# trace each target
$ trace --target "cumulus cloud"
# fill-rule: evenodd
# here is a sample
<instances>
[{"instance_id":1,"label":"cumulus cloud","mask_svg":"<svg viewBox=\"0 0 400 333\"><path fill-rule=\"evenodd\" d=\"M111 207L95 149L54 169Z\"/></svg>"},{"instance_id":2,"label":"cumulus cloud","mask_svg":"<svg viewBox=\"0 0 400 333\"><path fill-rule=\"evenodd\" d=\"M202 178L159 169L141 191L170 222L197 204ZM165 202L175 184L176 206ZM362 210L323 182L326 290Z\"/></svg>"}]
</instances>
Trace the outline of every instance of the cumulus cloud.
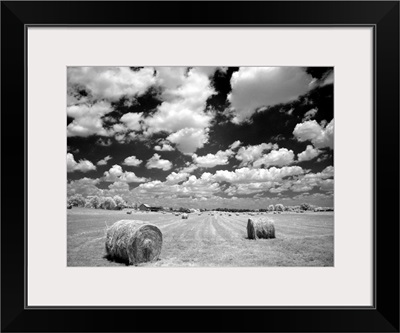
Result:
<instances>
[{"instance_id":1,"label":"cumulus cloud","mask_svg":"<svg viewBox=\"0 0 400 333\"><path fill-rule=\"evenodd\" d=\"M112 157L108 155L107 157L106 155L106 157L102 159L97 162L97 165L107 165L108 161L112 159Z\"/></svg>"},{"instance_id":2,"label":"cumulus cloud","mask_svg":"<svg viewBox=\"0 0 400 333\"><path fill-rule=\"evenodd\" d=\"M74 105L67 107L67 116L75 119L67 126L67 136L74 136L87 137L93 135L108 136L109 134L103 127L103 122L101 117L108 113L112 112L113 110L110 103L103 101L91 105L89 104L84 104Z\"/></svg>"},{"instance_id":3,"label":"cumulus cloud","mask_svg":"<svg viewBox=\"0 0 400 333\"><path fill-rule=\"evenodd\" d=\"M334 180L332 179L325 179L320 182L320 189L324 191L332 191L334 188Z\"/></svg>"},{"instance_id":4,"label":"cumulus cloud","mask_svg":"<svg viewBox=\"0 0 400 333\"><path fill-rule=\"evenodd\" d=\"M93 179L84 177L84 178L79 179L77 180L73 180L67 184L67 194L69 195L80 194L84 196L97 195L99 195L103 192L96 185L101 181L98 179Z\"/></svg>"},{"instance_id":5,"label":"cumulus cloud","mask_svg":"<svg viewBox=\"0 0 400 333\"><path fill-rule=\"evenodd\" d=\"M207 99L215 93L210 83L210 79L207 75L197 68L193 68L187 73L181 68L157 68L158 75L162 75L163 91L161 95L163 102L158 108L156 113L151 117L146 118L145 123L148 133L155 133L160 131L175 132L185 128L203 129L209 126L212 116L205 111L206 103Z\"/></svg>"},{"instance_id":6,"label":"cumulus cloud","mask_svg":"<svg viewBox=\"0 0 400 333\"><path fill-rule=\"evenodd\" d=\"M278 149L278 145L277 144L267 143L263 143L259 145L258 145L243 147L241 147L238 151L235 158L241 161L240 166L244 166L250 164L261 157L264 151L274 149Z\"/></svg>"},{"instance_id":7,"label":"cumulus cloud","mask_svg":"<svg viewBox=\"0 0 400 333\"><path fill-rule=\"evenodd\" d=\"M300 96L308 92L313 85L313 78L300 67L241 67L238 71L233 73L231 80L232 92L228 95L228 99L231 104L232 110L235 116L233 122L239 123L247 119L261 107L267 107L282 103L287 103L296 100Z\"/></svg>"},{"instance_id":8,"label":"cumulus cloud","mask_svg":"<svg viewBox=\"0 0 400 333\"><path fill-rule=\"evenodd\" d=\"M242 143L240 140L238 140L236 141L229 146L230 149L233 150L234 150L239 147Z\"/></svg>"},{"instance_id":9,"label":"cumulus cloud","mask_svg":"<svg viewBox=\"0 0 400 333\"><path fill-rule=\"evenodd\" d=\"M229 187L224 191L227 194L231 196L236 195L246 195L263 192L271 188L275 185L275 182L269 181L265 182L257 182L245 184L236 184Z\"/></svg>"},{"instance_id":10,"label":"cumulus cloud","mask_svg":"<svg viewBox=\"0 0 400 333\"><path fill-rule=\"evenodd\" d=\"M123 97L134 97L142 95L153 85L157 82L154 73L154 69L150 67L141 68L140 70L134 71L127 67L95 67L68 67L67 78L69 90L70 92L74 86L85 90L93 100L97 100L106 99L110 101L116 101Z\"/></svg>"},{"instance_id":11,"label":"cumulus cloud","mask_svg":"<svg viewBox=\"0 0 400 333\"><path fill-rule=\"evenodd\" d=\"M67 172L72 172L76 171L87 172L92 170L96 170L96 166L91 162L85 159L81 160L78 162L75 161L73 154L69 153L67 153Z\"/></svg>"},{"instance_id":12,"label":"cumulus cloud","mask_svg":"<svg viewBox=\"0 0 400 333\"><path fill-rule=\"evenodd\" d=\"M297 124L293 132L294 135L298 141L302 142L307 141L311 141L316 148L323 148L328 147L333 149L334 129L334 120L332 120L325 128L324 123L319 124L314 120L310 120L303 123Z\"/></svg>"},{"instance_id":13,"label":"cumulus cloud","mask_svg":"<svg viewBox=\"0 0 400 333\"><path fill-rule=\"evenodd\" d=\"M273 150L269 153L264 155L258 159L253 163L253 166L257 168L263 166L267 167L272 166L284 166L293 163L294 159L294 154L292 150L288 150L287 148L281 148L278 150Z\"/></svg>"},{"instance_id":14,"label":"cumulus cloud","mask_svg":"<svg viewBox=\"0 0 400 333\"><path fill-rule=\"evenodd\" d=\"M302 152L297 155L298 159L299 162L308 161L313 159L320 155L322 151L313 147L312 145L307 145L306 149Z\"/></svg>"},{"instance_id":15,"label":"cumulus cloud","mask_svg":"<svg viewBox=\"0 0 400 333\"><path fill-rule=\"evenodd\" d=\"M123 196L127 196L130 194L129 185L127 182L121 181L115 181L115 182L111 184L108 186L108 190L103 190L103 195L106 196L113 196L118 195Z\"/></svg>"},{"instance_id":16,"label":"cumulus cloud","mask_svg":"<svg viewBox=\"0 0 400 333\"><path fill-rule=\"evenodd\" d=\"M176 144L178 150L184 154L189 155L193 154L198 148L202 148L208 141L209 136L208 133L208 129L184 128L168 136L167 139L171 142Z\"/></svg>"},{"instance_id":17,"label":"cumulus cloud","mask_svg":"<svg viewBox=\"0 0 400 333\"><path fill-rule=\"evenodd\" d=\"M210 75L216 69L206 69L197 67L189 69L178 67L162 67L156 68L158 83L162 90L160 98L163 102L158 107L155 113L144 120L145 135L150 135L155 133L164 131L171 134L169 141L177 144L177 149L186 154L191 154L204 145L208 138L207 129L210 125L213 115L206 110L206 100L216 93L211 84ZM184 140L190 141L187 144L182 142Z\"/></svg>"},{"instance_id":18,"label":"cumulus cloud","mask_svg":"<svg viewBox=\"0 0 400 333\"><path fill-rule=\"evenodd\" d=\"M313 109L312 109L308 111L304 114L303 120L302 120L303 122L311 119L314 118L318 111L319 110L315 108Z\"/></svg>"},{"instance_id":19,"label":"cumulus cloud","mask_svg":"<svg viewBox=\"0 0 400 333\"><path fill-rule=\"evenodd\" d=\"M124 162L122 164L130 166L139 166L142 162L143 161L137 158L135 157L137 156L131 156L126 158L125 158Z\"/></svg>"},{"instance_id":20,"label":"cumulus cloud","mask_svg":"<svg viewBox=\"0 0 400 333\"><path fill-rule=\"evenodd\" d=\"M333 166L327 166L322 172L314 173L308 173L300 176L296 179L287 181L287 184L290 184L290 189L294 192L306 192L311 190L315 187L319 186L321 190L329 191L329 190L333 189L333 182L334 170Z\"/></svg>"},{"instance_id":21,"label":"cumulus cloud","mask_svg":"<svg viewBox=\"0 0 400 333\"><path fill-rule=\"evenodd\" d=\"M154 168L161 169L165 171L169 170L172 168L172 164L170 161L163 159L160 158L162 157L158 154L156 153L147 161L146 166L146 168L150 169Z\"/></svg>"},{"instance_id":22,"label":"cumulus cloud","mask_svg":"<svg viewBox=\"0 0 400 333\"><path fill-rule=\"evenodd\" d=\"M109 170L104 172L103 180L109 182L115 182L117 181L129 183L134 182L138 183L147 181L149 179L147 179L143 177L137 177L134 172L123 171L122 167L119 165L113 165Z\"/></svg>"},{"instance_id":23,"label":"cumulus cloud","mask_svg":"<svg viewBox=\"0 0 400 333\"><path fill-rule=\"evenodd\" d=\"M198 169L198 166L195 164L187 162L185 167L184 167L179 171L182 173L189 173L189 174L191 173L197 169Z\"/></svg>"},{"instance_id":24,"label":"cumulus cloud","mask_svg":"<svg viewBox=\"0 0 400 333\"><path fill-rule=\"evenodd\" d=\"M221 191L219 184L210 182L210 179L204 178L198 178L192 174L186 181L181 184L173 184L169 182L154 181L143 184L134 189L134 193L147 194L156 194L163 197L168 196L172 196L199 197L208 197L217 192Z\"/></svg>"},{"instance_id":25,"label":"cumulus cloud","mask_svg":"<svg viewBox=\"0 0 400 333\"><path fill-rule=\"evenodd\" d=\"M141 120L142 113L125 113L120 119L121 122L124 123L127 129L135 131L139 131L141 128L140 120Z\"/></svg>"},{"instance_id":26,"label":"cumulus cloud","mask_svg":"<svg viewBox=\"0 0 400 333\"><path fill-rule=\"evenodd\" d=\"M170 144L166 143L161 143L161 145L156 145L154 148L154 150L159 151L174 151L174 149Z\"/></svg>"},{"instance_id":27,"label":"cumulus cloud","mask_svg":"<svg viewBox=\"0 0 400 333\"><path fill-rule=\"evenodd\" d=\"M192 155L193 162L198 166L204 168L210 168L214 167L218 165L224 165L228 164L228 161L230 157L234 154L232 150L229 149L225 151L219 151L215 154L210 153L204 156L199 156L195 154Z\"/></svg>"},{"instance_id":28,"label":"cumulus cloud","mask_svg":"<svg viewBox=\"0 0 400 333\"><path fill-rule=\"evenodd\" d=\"M300 175L304 173L304 171L301 167L297 166L285 166L281 168L272 167L268 169L251 169L247 167L241 168L234 171L222 170L217 170L213 178L216 181L223 181L231 183L249 183L262 182L273 181L275 182L280 180L283 178L291 176Z\"/></svg>"},{"instance_id":29,"label":"cumulus cloud","mask_svg":"<svg viewBox=\"0 0 400 333\"><path fill-rule=\"evenodd\" d=\"M187 180L188 176L189 178L189 173L183 172L175 173L177 172L172 172L171 174L166 177L166 183L171 184L176 184L183 181Z\"/></svg>"}]
</instances>

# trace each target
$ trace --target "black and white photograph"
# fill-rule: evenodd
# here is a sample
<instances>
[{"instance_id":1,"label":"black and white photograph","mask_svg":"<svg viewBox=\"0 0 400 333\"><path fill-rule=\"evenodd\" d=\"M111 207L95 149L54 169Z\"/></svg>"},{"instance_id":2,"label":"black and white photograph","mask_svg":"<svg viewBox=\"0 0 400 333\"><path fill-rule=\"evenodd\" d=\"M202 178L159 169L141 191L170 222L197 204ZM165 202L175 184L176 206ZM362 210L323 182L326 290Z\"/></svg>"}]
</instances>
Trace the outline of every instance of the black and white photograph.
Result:
<instances>
[{"instance_id":1,"label":"black and white photograph","mask_svg":"<svg viewBox=\"0 0 400 333\"><path fill-rule=\"evenodd\" d=\"M334 67L265 67L222 67L187 66L173 67L67 67L67 145L66 150L67 178L66 208L67 220L67 266L142 267L317 267L334 266Z\"/></svg>"}]
</instances>

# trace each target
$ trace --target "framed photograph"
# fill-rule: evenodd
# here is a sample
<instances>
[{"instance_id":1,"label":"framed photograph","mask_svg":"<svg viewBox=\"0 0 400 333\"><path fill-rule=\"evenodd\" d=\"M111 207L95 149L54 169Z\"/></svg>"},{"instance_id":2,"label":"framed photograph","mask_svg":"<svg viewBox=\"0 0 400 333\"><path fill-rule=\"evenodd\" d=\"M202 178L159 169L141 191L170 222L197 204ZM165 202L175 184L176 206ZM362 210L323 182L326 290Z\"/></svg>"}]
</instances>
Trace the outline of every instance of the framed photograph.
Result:
<instances>
[{"instance_id":1,"label":"framed photograph","mask_svg":"<svg viewBox=\"0 0 400 333\"><path fill-rule=\"evenodd\" d=\"M235 2L5 2L1 2L2 52L2 254L1 329L5 332L160 331L399 332L399 3L395 1Z\"/></svg>"}]
</instances>

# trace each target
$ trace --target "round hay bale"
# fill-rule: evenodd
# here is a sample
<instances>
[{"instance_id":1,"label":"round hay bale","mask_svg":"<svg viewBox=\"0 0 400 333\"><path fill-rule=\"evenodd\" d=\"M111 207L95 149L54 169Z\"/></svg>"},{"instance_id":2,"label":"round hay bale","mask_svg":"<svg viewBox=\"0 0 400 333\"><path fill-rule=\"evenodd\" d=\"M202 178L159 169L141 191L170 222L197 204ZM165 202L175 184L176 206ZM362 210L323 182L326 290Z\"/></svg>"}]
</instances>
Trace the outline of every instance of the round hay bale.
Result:
<instances>
[{"instance_id":1,"label":"round hay bale","mask_svg":"<svg viewBox=\"0 0 400 333\"><path fill-rule=\"evenodd\" d=\"M188 219L188 214L184 213L182 215L182 219Z\"/></svg>"},{"instance_id":2,"label":"round hay bale","mask_svg":"<svg viewBox=\"0 0 400 333\"><path fill-rule=\"evenodd\" d=\"M162 234L159 228L154 225L142 221L134 220L122 220L115 223L107 229L106 242L105 246L108 259L120 262L124 262L131 265L139 263L157 260L160 254L162 246Z\"/></svg>"},{"instance_id":3,"label":"round hay bale","mask_svg":"<svg viewBox=\"0 0 400 333\"><path fill-rule=\"evenodd\" d=\"M132 211L128 211L125 213L129 214L132 214Z\"/></svg>"},{"instance_id":4,"label":"round hay bale","mask_svg":"<svg viewBox=\"0 0 400 333\"><path fill-rule=\"evenodd\" d=\"M253 239L264 238L264 239L275 238L275 228L272 220L270 219L265 218L251 219L252 218L248 219L247 230L248 237L249 239Z\"/></svg>"}]
</instances>

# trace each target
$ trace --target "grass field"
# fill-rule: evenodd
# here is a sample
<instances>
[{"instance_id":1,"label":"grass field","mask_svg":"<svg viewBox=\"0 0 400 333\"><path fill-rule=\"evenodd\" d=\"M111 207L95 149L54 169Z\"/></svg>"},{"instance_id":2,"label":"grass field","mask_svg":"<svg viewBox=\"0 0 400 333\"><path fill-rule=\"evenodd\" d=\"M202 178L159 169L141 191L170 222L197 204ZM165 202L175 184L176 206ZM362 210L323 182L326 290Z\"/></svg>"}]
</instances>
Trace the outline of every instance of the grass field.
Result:
<instances>
[{"instance_id":1,"label":"grass field","mask_svg":"<svg viewBox=\"0 0 400 333\"><path fill-rule=\"evenodd\" d=\"M139 266L232 266L236 267L255 266L333 266L333 236L334 232L333 213L304 213L262 214L270 216L274 220L277 238L265 240L248 240L246 227L249 214L231 215L217 212L212 216L206 211L201 216L197 214L189 214L189 218L185 220L170 213L134 213L128 216L125 211L110 211L79 208L68 209L67 224L67 266L124 266L124 264L111 262L104 258L105 252L105 228L122 219L134 219L148 221L158 226L163 234L163 245L159 261L143 264Z\"/></svg>"}]
</instances>

